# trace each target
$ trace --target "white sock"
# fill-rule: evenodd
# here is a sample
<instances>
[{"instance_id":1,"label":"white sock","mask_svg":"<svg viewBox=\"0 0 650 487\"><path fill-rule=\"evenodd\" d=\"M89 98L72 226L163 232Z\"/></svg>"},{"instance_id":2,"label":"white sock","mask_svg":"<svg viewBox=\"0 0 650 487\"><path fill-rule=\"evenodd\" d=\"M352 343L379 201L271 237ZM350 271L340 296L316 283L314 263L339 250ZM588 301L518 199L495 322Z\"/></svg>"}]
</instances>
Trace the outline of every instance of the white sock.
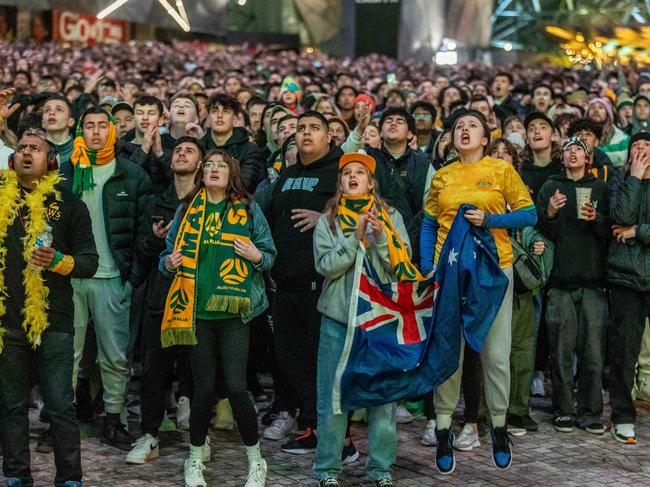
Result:
<instances>
[{"instance_id":1,"label":"white sock","mask_svg":"<svg viewBox=\"0 0 650 487\"><path fill-rule=\"evenodd\" d=\"M245 446L247 456L249 465L251 465L257 462L261 462L262 460L259 440L255 445L251 446Z\"/></svg>"},{"instance_id":2,"label":"white sock","mask_svg":"<svg viewBox=\"0 0 650 487\"><path fill-rule=\"evenodd\" d=\"M190 459L193 460L197 460L202 463L203 451L203 446L198 446L190 445Z\"/></svg>"}]
</instances>

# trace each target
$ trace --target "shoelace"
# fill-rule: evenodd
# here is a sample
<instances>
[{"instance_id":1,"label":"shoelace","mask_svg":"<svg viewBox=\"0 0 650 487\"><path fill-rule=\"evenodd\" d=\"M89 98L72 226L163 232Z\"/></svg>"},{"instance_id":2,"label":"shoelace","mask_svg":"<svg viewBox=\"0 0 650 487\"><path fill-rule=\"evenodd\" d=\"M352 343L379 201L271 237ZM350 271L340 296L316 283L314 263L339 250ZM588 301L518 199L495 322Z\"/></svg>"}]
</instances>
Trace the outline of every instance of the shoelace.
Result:
<instances>
[{"instance_id":1,"label":"shoelace","mask_svg":"<svg viewBox=\"0 0 650 487\"><path fill-rule=\"evenodd\" d=\"M338 481L335 479L330 478L324 480L321 485L323 487L338 487L339 485Z\"/></svg>"},{"instance_id":2,"label":"shoelace","mask_svg":"<svg viewBox=\"0 0 650 487\"><path fill-rule=\"evenodd\" d=\"M261 462L256 462L252 467L247 478L250 479L254 477L256 481L262 481L263 477L261 473L263 470L263 463Z\"/></svg>"},{"instance_id":3,"label":"shoelace","mask_svg":"<svg viewBox=\"0 0 650 487\"><path fill-rule=\"evenodd\" d=\"M192 461L190 465L190 470L193 475L202 475L202 472L207 469L206 468L204 464L198 460L192 460Z\"/></svg>"},{"instance_id":4,"label":"shoelace","mask_svg":"<svg viewBox=\"0 0 650 487\"><path fill-rule=\"evenodd\" d=\"M376 483L377 487L391 487L394 485L391 480L387 479L381 479Z\"/></svg>"}]
</instances>

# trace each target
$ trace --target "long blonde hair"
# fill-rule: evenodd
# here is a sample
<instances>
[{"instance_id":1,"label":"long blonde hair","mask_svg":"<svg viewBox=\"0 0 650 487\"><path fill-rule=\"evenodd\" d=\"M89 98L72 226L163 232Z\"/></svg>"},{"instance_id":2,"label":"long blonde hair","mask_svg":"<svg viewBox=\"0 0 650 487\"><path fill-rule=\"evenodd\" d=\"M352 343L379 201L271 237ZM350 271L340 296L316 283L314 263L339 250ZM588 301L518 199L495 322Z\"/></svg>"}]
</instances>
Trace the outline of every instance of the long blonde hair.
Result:
<instances>
[{"instance_id":1,"label":"long blonde hair","mask_svg":"<svg viewBox=\"0 0 650 487\"><path fill-rule=\"evenodd\" d=\"M325 212L329 227L333 234L337 235L336 222L338 218L338 211L343 193L341 182L341 178L343 173L342 168L339 172L337 184L337 189L335 195L326 203ZM364 168L368 177L372 189L370 190L369 194L373 196L377 204L386 209L389 214L393 212L394 210L386 204L377 191L377 182L370 170L364 164Z\"/></svg>"}]
</instances>

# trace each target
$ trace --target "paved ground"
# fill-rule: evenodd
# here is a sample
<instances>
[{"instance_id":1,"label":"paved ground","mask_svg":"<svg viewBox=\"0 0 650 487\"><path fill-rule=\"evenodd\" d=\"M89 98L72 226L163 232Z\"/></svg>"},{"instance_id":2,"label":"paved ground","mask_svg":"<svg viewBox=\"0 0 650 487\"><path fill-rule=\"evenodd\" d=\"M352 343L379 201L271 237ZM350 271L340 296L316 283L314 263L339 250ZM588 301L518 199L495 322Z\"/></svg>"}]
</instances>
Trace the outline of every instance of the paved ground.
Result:
<instances>
[{"instance_id":1,"label":"paved ground","mask_svg":"<svg viewBox=\"0 0 650 487\"><path fill-rule=\"evenodd\" d=\"M421 446L418 441L425 419L418 419L411 424L399 426L398 458L394 470L395 485L402 487L442 485L480 486L485 485L509 486L558 485L568 486L633 485L650 485L650 405L639 402L638 445L628 446L615 442L608 432L602 436L595 436L579 430L569 434L555 433L550 424L550 400L534 399L534 416L541 424L540 432L515 439L514 464L508 472L500 472L491 466L489 441L486 437L479 448L467 453L457 453L457 470L451 477L438 475L433 462L434 449ZM182 465L188 451L188 433L174 432L161 434L161 458L143 466L131 466L124 464L124 453L103 445L94 437L92 427L85 427L82 448L85 487L128 486L183 486ZM246 474L246 459L237 432L212 432L213 460L207 465L206 478L209 486L243 486ZM267 486L317 486L311 475L311 456L295 456L281 452L279 442L264 441L262 449L269 466ZM364 424L354 423L353 437L361 455L360 461L346 467L340 479L342 486L370 486L375 485L365 476L364 463L367 451L366 430ZM32 460L36 486L53 485L53 456L33 452ZM32 433L36 435L43 425L35 422Z\"/></svg>"}]
</instances>

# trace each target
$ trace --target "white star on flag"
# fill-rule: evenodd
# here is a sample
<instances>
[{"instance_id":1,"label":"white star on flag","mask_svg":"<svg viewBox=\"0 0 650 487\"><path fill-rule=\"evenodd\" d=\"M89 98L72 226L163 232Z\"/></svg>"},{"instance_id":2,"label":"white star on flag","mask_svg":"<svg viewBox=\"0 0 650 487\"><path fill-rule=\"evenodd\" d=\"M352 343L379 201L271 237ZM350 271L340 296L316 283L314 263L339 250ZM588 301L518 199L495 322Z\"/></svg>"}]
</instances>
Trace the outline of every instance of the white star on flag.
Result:
<instances>
[{"instance_id":1,"label":"white star on flag","mask_svg":"<svg viewBox=\"0 0 650 487\"><path fill-rule=\"evenodd\" d=\"M457 258L458 254L453 247L449 253L448 261L449 265L453 265L454 262L457 262Z\"/></svg>"}]
</instances>

